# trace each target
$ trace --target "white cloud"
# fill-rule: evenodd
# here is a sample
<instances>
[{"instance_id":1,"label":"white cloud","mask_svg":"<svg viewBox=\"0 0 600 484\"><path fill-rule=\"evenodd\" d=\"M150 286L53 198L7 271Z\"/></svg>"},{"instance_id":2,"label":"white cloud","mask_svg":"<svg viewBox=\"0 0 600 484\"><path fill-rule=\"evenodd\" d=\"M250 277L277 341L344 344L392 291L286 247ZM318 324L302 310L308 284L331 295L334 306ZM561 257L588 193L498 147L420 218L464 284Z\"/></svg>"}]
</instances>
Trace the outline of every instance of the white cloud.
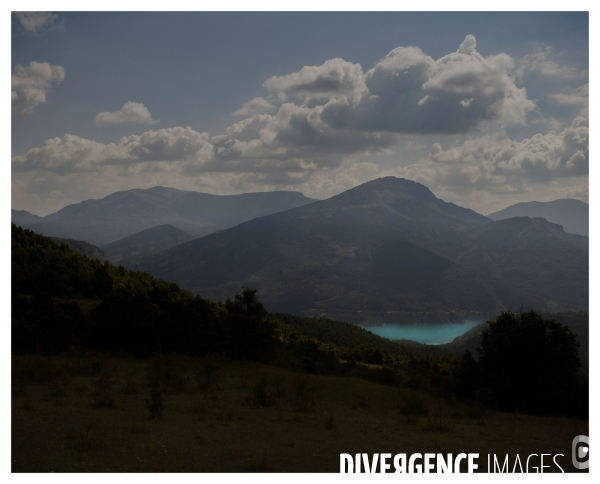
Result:
<instances>
[{"instance_id":1,"label":"white cloud","mask_svg":"<svg viewBox=\"0 0 600 484\"><path fill-rule=\"evenodd\" d=\"M59 30L64 29L64 23L62 22L58 23L58 15L47 12L13 12L19 20L27 33L40 34L46 31L55 29Z\"/></svg>"},{"instance_id":2,"label":"white cloud","mask_svg":"<svg viewBox=\"0 0 600 484\"><path fill-rule=\"evenodd\" d=\"M50 90L54 81L58 85L65 79L65 72L63 67L52 65L46 62L38 63L40 62L31 61L29 66L16 65L11 76L11 107L13 116L23 116L31 113L38 104L46 102L46 95Z\"/></svg>"},{"instance_id":3,"label":"white cloud","mask_svg":"<svg viewBox=\"0 0 600 484\"><path fill-rule=\"evenodd\" d=\"M283 76L273 76L264 82L264 87L272 91L276 91L280 100L285 100L288 96L304 98L304 105L312 105L334 98L342 98L352 101L356 101L367 92L363 71L360 64L353 64L340 58L335 58L327 61L320 66L304 66L300 71Z\"/></svg>"},{"instance_id":4,"label":"white cloud","mask_svg":"<svg viewBox=\"0 0 600 484\"><path fill-rule=\"evenodd\" d=\"M251 100L244 103L242 107L233 113L236 116L251 116L255 114L261 114L266 112L273 111L277 109L275 106L265 99L261 97L256 97Z\"/></svg>"},{"instance_id":5,"label":"white cloud","mask_svg":"<svg viewBox=\"0 0 600 484\"><path fill-rule=\"evenodd\" d=\"M565 80L582 78L587 76L587 70L581 70L573 67L562 65L557 62L553 59L554 55L553 50L549 45L543 49L539 50L532 54L528 54L519 60L517 74L521 78L528 72L535 72L542 76L550 78L555 78Z\"/></svg>"},{"instance_id":6,"label":"white cloud","mask_svg":"<svg viewBox=\"0 0 600 484\"><path fill-rule=\"evenodd\" d=\"M343 99L331 99L325 104L321 116L332 128L348 128L371 131L388 131L402 133L464 133L483 123L492 121L504 125L525 123L527 113L535 108L535 103L527 97L526 89L515 86L514 61L506 54L484 57L477 52L475 36L468 35L457 51L436 60L427 55L419 47L397 47L365 74L364 79L368 92L354 105Z\"/></svg>"},{"instance_id":7,"label":"white cloud","mask_svg":"<svg viewBox=\"0 0 600 484\"><path fill-rule=\"evenodd\" d=\"M95 121L96 125L101 125L105 123L116 124L120 124L126 122L132 122L149 125L158 124L161 120L153 120L149 110L145 107L143 103L131 102L126 102L120 110L112 112L104 112L98 113L95 117Z\"/></svg>"},{"instance_id":8,"label":"white cloud","mask_svg":"<svg viewBox=\"0 0 600 484\"><path fill-rule=\"evenodd\" d=\"M588 119L578 116L570 126L559 133L538 134L522 141L514 141L507 138L499 140L489 136L468 140L461 145L443 150L439 143L434 144L428 159L425 163L435 170L435 179L446 186L471 186L483 189L497 189L518 191L523 183L545 181L558 178L587 177L589 170L589 136Z\"/></svg>"},{"instance_id":9,"label":"white cloud","mask_svg":"<svg viewBox=\"0 0 600 484\"><path fill-rule=\"evenodd\" d=\"M55 200L89 198L90 194L105 195L123 187L161 185L219 193L293 188L315 197L329 196L378 176L393 175L414 179L428 185L437 195L485 212L477 203L492 211L493 203L521 193L570 194L567 180L571 180L574 194L584 194L589 162L587 116L587 85L548 96L553 103L577 107L582 115L564 130L557 120L554 132L541 133L519 141L489 134L465 140L465 135L477 136L477 129L490 134L490 129L525 123L536 106L523 87L516 86L515 61L505 53L484 57L478 53L475 36L467 35L456 51L435 60L417 47L397 47L365 73L360 65L333 58L319 66L307 66L289 75L272 77L263 83L273 98L283 102L278 108L262 97L251 99L233 114L245 117L215 136L181 127L162 129L125 137L116 143L101 143L71 135L54 138L20 156L13 156L13 173L21 182L14 190L52 195ZM376 162L380 154L388 159L404 132L418 139L420 148L435 141L448 142L450 137L432 138L436 134L460 134L454 139L461 144L445 148L435 143L428 157L415 164L385 170ZM115 113L100 113L100 123L130 121L156 123L143 104L129 103ZM137 105L140 109L126 110L127 105ZM412 152L408 159L417 160L418 155Z\"/></svg>"},{"instance_id":10,"label":"white cloud","mask_svg":"<svg viewBox=\"0 0 600 484\"><path fill-rule=\"evenodd\" d=\"M290 103L284 103L275 115L256 115L245 119L227 128L226 133L210 138L214 146L216 159L221 160L215 169L222 169L246 171L294 171L338 166L346 156L356 153L379 152L396 143L396 136L389 133L375 133L333 129L322 120L320 115L322 106L311 108Z\"/></svg>"},{"instance_id":11,"label":"white cloud","mask_svg":"<svg viewBox=\"0 0 600 484\"><path fill-rule=\"evenodd\" d=\"M589 84L585 84L574 89L567 88L564 92L551 94L548 96L550 100L560 105L567 106L575 108L579 108L579 115L584 117L588 116L589 110Z\"/></svg>"},{"instance_id":12,"label":"white cloud","mask_svg":"<svg viewBox=\"0 0 600 484\"><path fill-rule=\"evenodd\" d=\"M418 106L421 106L430 99L430 95L426 95L417 102Z\"/></svg>"},{"instance_id":13,"label":"white cloud","mask_svg":"<svg viewBox=\"0 0 600 484\"><path fill-rule=\"evenodd\" d=\"M119 166L127 170L171 170L173 166L179 169L186 165L201 165L213 156L212 146L208 141L208 134L195 131L187 126L147 132L143 134L124 137L117 143L102 143L68 134L62 137L47 140L42 147L30 149L24 156L13 156L13 171L28 171L51 172L62 174L73 172L100 172L108 165Z\"/></svg>"}]
</instances>

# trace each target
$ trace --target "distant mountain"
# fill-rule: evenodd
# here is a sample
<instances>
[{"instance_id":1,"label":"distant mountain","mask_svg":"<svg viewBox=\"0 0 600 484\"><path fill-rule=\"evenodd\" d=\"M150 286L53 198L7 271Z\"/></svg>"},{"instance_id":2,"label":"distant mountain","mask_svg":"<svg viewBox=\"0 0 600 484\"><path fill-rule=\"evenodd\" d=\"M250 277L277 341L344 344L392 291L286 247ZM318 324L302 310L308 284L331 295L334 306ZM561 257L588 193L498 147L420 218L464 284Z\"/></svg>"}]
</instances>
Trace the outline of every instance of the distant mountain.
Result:
<instances>
[{"instance_id":1,"label":"distant mountain","mask_svg":"<svg viewBox=\"0 0 600 484\"><path fill-rule=\"evenodd\" d=\"M85 241L76 240L53 237L50 237L53 241L60 245L62 243L72 248L77 252L90 258L97 259L101 261L105 261L109 259L106 253L96 246Z\"/></svg>"},{"instance_id":2,"label":"distant mountain","mask_svg":"<svg viewBox=\"0 0 600 484\"><path fill-rule=\"evenodd\" d=\"M86 240L97 245L105 245L141 231L164 224L170 224L196 237L236 225L247 220L308 204L315 201L297 192L280 191L223 196L213 195L164 187L156 187L148 189L135 189L115 193L99 200L88 200L67 206L57 212L25 225L36 232L49 236Z\"/></svg>"},{"instance_id":3,"label":"distant mountain","mask_svg":"<svg viewBox=\"0 0 600 484\"><path fill-rule=\"evenodd\" d=\"M578 200L572 199L560 199L548 202L539 202L535 201L531 202L518 203L510 206L500 211L489 214L488 217L495 221L515 217L539 217L544 218L550 222L561 225L567 233L589 236L589 205Z\"/></svg>"},{"instance_id":4,"label":"distant mountain","mask_svg":"<svg viewBox=\"0 0 600 484\"><path fill-rule=\"evenodd\" d=\"M36 222L42 219L42 217L32 214L24 210L17 210L11 209L11 221L19 226L24 226L28 224Z\"/></svg>"},{"instance_id":5,"label":"distant mountain","mask_svg":"<svg viewBox=\"0 0 600 484\"><path fill-rule=\"evenodd\" d=\"M386 321L391 322L443 321L480 318L508 309L530 308L550 311L588 308L588 270L587 238L564 233L561 227L540 219L517 219L495 222L470 210L440 200L423 185L407 180L387 177L364 184L332 198L284 212L255 219L232 228L191 241L137 262L135 268L178 284L211 299L225 299L245 285L258 289L261 299L269 310L311 316L322 316L350 322Z\"/></svg>"},{"instance_id":6,"label":"distant mountain","mask_svg":"<svg viewBox=\"0 0 600 484\"><path fill-rule=\"evenodd\" d=\"M183 231L169 224L165 224L147 229L101 247L101 248L108 256L111 262L115 263L126 259L139 257L155 253L194 239L194 237Z\"/></svg>"}]
</instances>

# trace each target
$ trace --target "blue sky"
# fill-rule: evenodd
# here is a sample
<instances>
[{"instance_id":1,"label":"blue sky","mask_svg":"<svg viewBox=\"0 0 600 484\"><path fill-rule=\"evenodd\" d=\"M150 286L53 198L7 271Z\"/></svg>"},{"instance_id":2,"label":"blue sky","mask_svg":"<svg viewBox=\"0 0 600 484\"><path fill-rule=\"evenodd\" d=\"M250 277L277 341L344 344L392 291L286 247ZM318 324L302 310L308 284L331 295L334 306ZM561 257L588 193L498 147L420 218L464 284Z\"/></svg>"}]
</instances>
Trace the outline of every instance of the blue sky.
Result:
<instances>
[{"instance_id":1,"label":"blue sky","mask_svg":"<svg viewBox=\"0 0 600 484\"><path fill-rule=\"evenodd\" d=\"M217 13L63 12L35 16L12 15L12 206L42 215L86 198L98 198L119 190L161 185L220 194L279 189L297 190L315 198L325 198L379 176L401 176L423 182L440 198L487 213L519 201L588 197L588 13L504 12Z\"/></svg>"}]
</instances>

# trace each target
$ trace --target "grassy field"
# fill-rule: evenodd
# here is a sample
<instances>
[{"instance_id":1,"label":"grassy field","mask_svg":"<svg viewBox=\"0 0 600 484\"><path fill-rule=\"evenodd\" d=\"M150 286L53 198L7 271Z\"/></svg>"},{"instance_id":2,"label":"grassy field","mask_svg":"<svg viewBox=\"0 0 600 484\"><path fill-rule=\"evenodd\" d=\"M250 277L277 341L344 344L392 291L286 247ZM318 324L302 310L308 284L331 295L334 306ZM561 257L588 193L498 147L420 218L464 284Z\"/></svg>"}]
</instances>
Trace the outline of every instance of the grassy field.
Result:
<instances>
[{"instance_id":1,"label":"grassy field","mask_svg":"<svg viewBox=\"0 0 600 484\"><path fill-rule=\"evenodd\" d=\"M355 378L300 375L271 366L230 360L170 356L145 359L120 359L99 354L88 353L57 357L14 356L12 366L12 472L339 472L339 453L443 453L478 452L481 471L487 471L487 454L496 454L502 461L508 453L511 470L517 453L524 462L529 454L565 454L557 460L566 472L571 471L571 442L574 436L588 433L588 422L576 419L545 417L492 411L422 392L382 385ZM159 418L153 418L147 405L152 389L160 391L164 410ZM540 464L532 458L530 465Z\"/></svg>"}]
</instances>

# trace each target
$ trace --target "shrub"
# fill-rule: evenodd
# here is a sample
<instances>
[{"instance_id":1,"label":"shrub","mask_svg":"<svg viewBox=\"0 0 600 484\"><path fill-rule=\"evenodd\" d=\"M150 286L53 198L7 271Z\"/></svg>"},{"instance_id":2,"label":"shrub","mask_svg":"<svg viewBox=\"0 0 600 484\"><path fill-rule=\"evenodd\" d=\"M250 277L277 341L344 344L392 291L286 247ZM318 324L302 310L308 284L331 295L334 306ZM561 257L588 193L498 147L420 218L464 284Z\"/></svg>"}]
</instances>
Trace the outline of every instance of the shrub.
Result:
<instances>
[{"instance_id":1,"label":"shrub","mask_svg":"<svg viewBox=\"0 0 600 484\"><path fill-rule=\"evenodd\" d=\"M261 405L269 407L280 404L285 397L286 393L286 381L285 377L270 379L262 377L249 391L249 393L246 398L246 403L251 406Z\"/></svg>"},{"instance_id":2,"label":"shrub","mask_svg":"<svg viewBox=\"0 0 600 484\"><path fill-rule=\"evenodd\" d=\"M124 384L123 385L121 392L126 395L135 395L139 394L139 386L137 381L132 377L128 377Z\"/></svg>"},{"instance_id":3,"label":"shrub","mask_svg":"<svg viewBox=\"0 0 600 484\"><path fill-rule=\"evenodd\" d=\"M198 366L196 373L196 378L198 385L201 390L205 390L213 388L218 386L219 377L218 368L212 360L206 359Z\"/></svg>"},{"instance_id":4,"label":"shrub","mask_svg":"<svg viewBox=\"0 0 600 484\"><path fill-rule=\"evenodd\" d=\"M150 387L168 394L179 394L188 392L189 377L186 374L186 369L180 360L172 356L163 356L154 358L146 368L148 383Z\"/></svg>"},{"instance_id":5,"label":"shrub","mask_svg":"<svg viewBox=\"0 0 600 484\"><path fill-rule=\"evenodd\" d=\"M150 419L156 419L161 417L165 408L165 405L162 398L162 392L153 389L151 390L150 399L145 399L145 402L149 412L150 412Z\"/></svg>"},{"instance_id":6,"label":"shrub","mask_svg":"<svg viewBox=\"0 0 600 484\"><path fill-rule=\"evenodd\" d=\"M336 425L335 417L333 413L330 413L327 420L325 424L325 428L328 430L333 430L337 428L337 423Z\"/></svg>"},{"instance_id":7,"label":"shrub","mask_svg":"<svg viewBox=\"0 0 600 484\"><path fill-rule=\"evenodd\" d=\"M105 372L101 374L94 384L94 391L91 397L91 401L90 406L98 408L114 408L115 404L113 395L111 390L113 381L110 373Z\"/></svg>"},{"instance_id":8,"label":"shrub","mask_svg":"<svg viewBox=\"0 0 600 484\"><path fill-rule=\"evenodd\" d=\"M399 406L399 410L400 414L406 417L407 421L412 422L416 421L420 416L427 416L429 412L426 404L423 398L415 392L404 393L404 396Z\"/></svg>"},{"instance_id":9,"label":"shrub","mask_svg":"<svg viewBox=\"0 0 600 484\"><path fill-rule=\"evenodd\" d=\"M315 407L318 394L318 386L315 380L312 379L307 376L298 376L294 382L291 398L292 403L296 408L299 411L307 412L311 410Z\"/></svg>"}]
</instances>

